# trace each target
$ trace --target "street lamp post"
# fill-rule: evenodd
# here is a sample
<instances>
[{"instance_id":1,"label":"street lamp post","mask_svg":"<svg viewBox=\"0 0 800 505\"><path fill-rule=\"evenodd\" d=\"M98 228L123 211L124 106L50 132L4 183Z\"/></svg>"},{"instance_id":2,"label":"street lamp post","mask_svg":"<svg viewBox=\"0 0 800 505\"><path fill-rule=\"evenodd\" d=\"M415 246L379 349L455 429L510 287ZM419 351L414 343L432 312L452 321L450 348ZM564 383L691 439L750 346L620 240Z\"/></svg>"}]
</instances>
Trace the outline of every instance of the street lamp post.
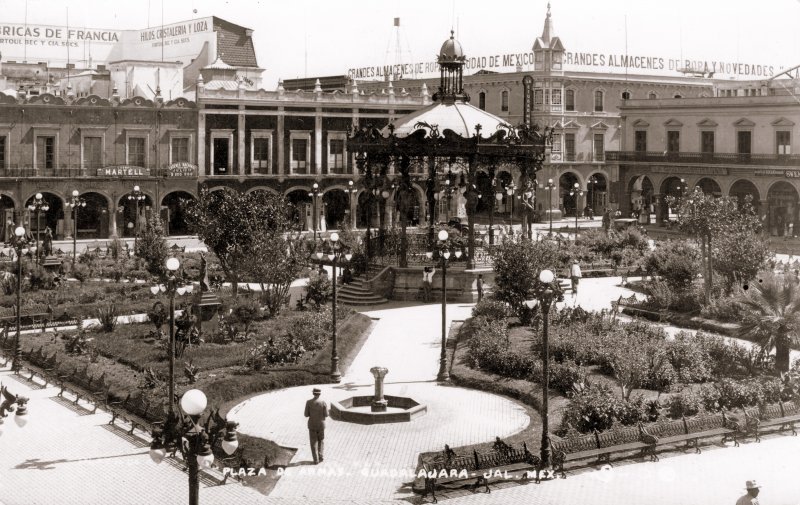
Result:
<instances>
[{"instance_id":1,"label":"street lamp post","mask_svg":"<svg viewBox=\"0 0 800 505\"><path fill-rule=\"evenodd\" d=\"M42 193L36 193L34 200L28 207L28 210L35 213L37 226L36 235L36 264L40 265L40 250L39 246L40 238L40 216L41 212L46 212L50 209L47 201L43 200L43 196Z\"/></svg>"},{"instance_id":2,"label":"street lamp post","mask_svg":"<svg viewBox=\"0 0 800 505\"><path fill-rule=\"evenodd\" d=\"M312 225L314 229L314 240L317 240L318 219L317 208L317 199L322 193L317 182L313 182L312 189L308 194L312 199L313 208Z\"/></svg>"},{"instance_id":3,"label":"street lamp post","mask_svg":"<svg viewBox=\"0 0 800 505\"><path fill-rule=\"evenodd\" d=\"M13 246L15 250L17 258L17 272L16 295L16 330L13 361L12 364L12 371L17 374L21 368L21 344L20 340L21 326L21 288L23 279L22 274L22 248L29 244L25 236L25 230L21 225L15 229Z\"/></svg>"},{"instance_id":4,"label":"street lamp post","mask_svg":"<svg viewBox=\"0 0 800 505\"><path fill-rule=\"evenodd\" d=\"M347 213L350 218L350 226L354 229L356 229L356 219L354 218L355 214L352 210L352 196L358 191L354 184L353 180L348 181L348 186L346 190L345 190L348 196L348 209Z\"/></svg>"},{"instance_id":5,"label":"street lamp post","mask_svg":"<svg viewBox=\"0 0 800 505\"><path fill-rule=\"evenodd\" d=\"M224 430L224 437L220 445L226 454L232 455L238 447L238 440L236 430L238 423L231 421L224 420L225 426L214 426L210 432L206 430L200 420L207 405L207 399L204 393L196 388L185 392L180 401L181 408L187 415L188 419L179 419L177 415L169 415L163 429L157 428L152 431L153 438L150 448L150 457L156 464L160 464L165 457L168 450L174 450L174 444L179 443L184 460L188 466L189 486L189 505L199 505L199 467L209 468L214 463L214 455L212 449Z\"/></svg>"},{"instance_id":6,"label":"street lamp post","mask_svg":"<svg viewBox=\"0 0 800 505\"><path fill-rule=\"evenodd\" d=\"M327 258L332 262L333 271L332 276L332 340L331 363L331 379L336 383L341 382L341 375L338 364L339 360L337 348L337 263L342 260L348 262L352 259L352 255L349 251L345 252L345 248L339 241L339 233L333 232L330 237L330 253ZM323 256L323 252L318 252L317 257L320 261Z\"/></svg>"},{"instance_id":7,"label":"street lamp post","mask_svg":"<svg viewBox=\"0 0 800 505\"><path fill-rule=\"evenodd\" d=\"M137 247L138 236L140 232L139 219L139 203L145 199L146 197L138 185L135 185L132 192L127 197L129 201L133 201L135 205L134 230L134 253Z\"/></svg>"},{"instance_id":8,"label":"street lamp post","mask_svg":"<svg viewBox=\"0 0 800 505\"><path fill-rule=\"evenodd\" d=\"M596 192L595 185L597 184L597 180L593 175L588 182L589 186L588 187L589 195L588 193L589 199L589 204L590 212L589 217L593 220L594 211L595 207L595 190Z\"/></svg>"},{"instance_id":9,"label":"street lamp post","mask_svg":"<svg viewBox=\"0 0 800 505\"><path fill-rule=\"evenodd\" d=\"M175 375L174 370L175 348L175 324L174 320L175 310L174 306L175 294L182 295L187 292L193 292L193 287L191 284L187 286L178 286L180 280L176 277L176 273L180 266L180 262L178 258L172 257L167 259L166 263L167 275L167 285L160 284L150 287L151 291L154 295L160 292L166 292L169 297L169 312L170 322L169 345L169 413L174 415L174 395Z\"/></svg>"},{"instance_id":10,"label":"street lamp post","mask_svg":"<svg viewBox=\"0 0 800 505\"><path fill-rule=\"evenodd\" d=\"M574 196L575 206L575 242L578 238L578 198L584 196L584 191L580 189L579 183L575 182L573 188L570 192L570 196Z\"/></svg>"},{"instance_id":11,"label":"street lamp post","mask_svg":"<svg viewBox=\"0 0 800 505\"><path fill-rule=\"evenodd\" d=\"M509 214L510 224L512 237L514 233L513 228L513 220L514 200L514 196L516 189L516 184L512 182L512 183L507 186L506 189L507 194L511 203Z\"/></svg>"},{"instance_id":12,"label":"street lamp post","mask_svg":"<svg viewBox=\"0 0 800 505\"><path fill-rule=\"evenodd\" d=\"M493 224L496 204L498 204L503 199L503 194L500 190L495 192L495 184L493 184L492 191L494 193L493 198L490 198L491 202L490 220L489 235L489 241L490 245L494 245L494 233Z\"/></svg>"},{"instance_id":13,"label":"street lamp post","mask_svg":"<svg viewBox=\"0 0 800 505\"><path fill-rule=\"evenodd\" d=\"M542 468L547 470L551 465L551 443L549 435L549 414L548 410L549 384L549 312L553 302L561 299L560 291L555 282L555 274L550 270L545 269L540 272L539 279L539 285L536 291L536 299L525 302L528 307L533 308L538 302L542 312L542 345L541 349L542 367L542 428L541 451L540 455Z\"/></svg>"},{"instance_id":14,"label":"street lamp post","mask_svg":"<svg viewBox=\"0 0 800 505\"><path fill-rule=\"evenodd\" d=\"M447 242L449 235L446 230L440 230L438 234L439 244L439 254L441 259L442 277L442 308L441 331L441 343L440 366L436 380L443 382L449 380L449 374L447 368L446 345L446 287L447 263L451 255L450 251L447 247ZM429 251L425 253L428 259L433 259L433 251ZM454 254L456 258L460 258L462 254L460 250L455 250Z\"/></svg>"},{"instance_id":15,"label":"street lamp post","mask_svg":"<svg viewBox=\"0 0 800 505\"><path fill-rule=\"evenodd\" d=\"M67 207L72 207L73 215L73 248L72 263L74 268L76 257L76 246L78 225L77 227L78 211L79 207L86 207L86 201L80 197L78 190L73 190L71 198L66 203Z\"/></svg>"},{"instance_id":16,"label":"street lamp post","mask_svg":"<svg viewBox=\"0 0 800 505\"><path fill-rule=\"evenodd\" d=\"M553 233L552 224L552 191L556 188L552 178L547 181L545 188L548 192L548 203L549 225L549 234L551 237Z\"/></svg>"},{"instance_id":17,"label":"street lamp post","mask_svg":"<svg viewBox=\"0 0 800 505\"><path fill-rule=\"evenodd\" d=\"M531 223L529 218L529 214L532 207L532 201L534 193L530 187L526 187L525 191L519 196L523 210L523 227L522 234L523 238L532 239Z\"/></svg>"}]
</instances>

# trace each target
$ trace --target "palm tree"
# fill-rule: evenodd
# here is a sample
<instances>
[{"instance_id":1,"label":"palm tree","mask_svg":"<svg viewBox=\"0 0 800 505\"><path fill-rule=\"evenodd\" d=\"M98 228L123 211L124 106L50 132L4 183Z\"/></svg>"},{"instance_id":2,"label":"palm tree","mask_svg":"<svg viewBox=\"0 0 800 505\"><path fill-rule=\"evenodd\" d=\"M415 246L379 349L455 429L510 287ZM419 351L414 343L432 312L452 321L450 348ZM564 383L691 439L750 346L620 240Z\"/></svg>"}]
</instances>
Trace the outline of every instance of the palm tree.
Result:
<instances>
[{"instance_id":1,"label":"palm tree","mask_svg":"<svg viewBox=\"0 0 800 505\"><path fill-rule=\"evenodd\" d=\"M742 323L739 332L740 337L758 343L766 354L776 351L776 369L782 373L789 371L791 344L797 343L800 326L800 285L795 280L788 278L781 280L773 277L755 282L750 289L742 291L739 300L743 310Z\"/></svg>"}]
</instances>

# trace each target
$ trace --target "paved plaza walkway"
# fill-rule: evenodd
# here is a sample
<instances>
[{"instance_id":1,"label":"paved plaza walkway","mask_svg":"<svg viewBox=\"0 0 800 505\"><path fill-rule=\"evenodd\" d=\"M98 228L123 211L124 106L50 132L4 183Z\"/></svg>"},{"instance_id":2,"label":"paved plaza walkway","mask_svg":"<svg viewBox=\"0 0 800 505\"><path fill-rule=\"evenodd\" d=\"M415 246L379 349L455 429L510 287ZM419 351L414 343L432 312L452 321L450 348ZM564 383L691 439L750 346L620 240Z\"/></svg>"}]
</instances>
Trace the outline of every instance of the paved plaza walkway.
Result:
<instances>
[{"instance_id":1,"label":"paved plaza walkway","mask_svg":"<svg viewBox=\"0 0 800 505\"><path fill-rule=\"evenodd\" d=\"M488 441L497 436L505 437L522 430L529 424L529 418L522 406L506 398L468 389L440 385L435 382L439 362L441 326L441 304L431 304L374 310L365 314L379 319L371 335L339 385L320 385L325 400L340 400L351 396L372 394L374 380L369 368L382 365L390 370L386 378L385 394L406 396L427 405L427 415L408 423L362 425L330 420L326 429L325 461L317 466L306 466L312 461L303 409L305 401L311 397L311 386L287 389L254 397L233 408L228 417L240 422L240 432L272 439L282 445L300 448L287 471L269 496L284 498L368 499L381 500L408 498L412 496L410 486L419 452L442 450L445 443L456 446ZM448 304L448 321L469 317L472 305Z\"/></svg>"}]
</instances>

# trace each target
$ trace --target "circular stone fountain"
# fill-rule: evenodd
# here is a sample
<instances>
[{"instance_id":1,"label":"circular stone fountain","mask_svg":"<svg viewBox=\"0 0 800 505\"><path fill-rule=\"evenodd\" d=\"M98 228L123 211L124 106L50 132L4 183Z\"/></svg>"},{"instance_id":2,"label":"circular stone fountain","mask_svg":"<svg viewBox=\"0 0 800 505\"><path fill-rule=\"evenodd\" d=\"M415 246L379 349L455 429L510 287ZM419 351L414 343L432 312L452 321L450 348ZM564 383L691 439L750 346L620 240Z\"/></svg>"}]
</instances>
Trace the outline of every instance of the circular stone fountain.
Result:
<instances>
[{"instance_id":1,"label":"circular stone fountain","mask_svg":"<svg viewBox=\"0 0 800 505\"><path fill-rule=\"evenodd\" d=\"M375 393L371 396L353 396L340 401L331 401L331 417L336 420L360 424L379 424L388 423L407 422L427 414L427 406L407 397L384 395L383 390L384 377L388 374L388 369L381 367L374 367L369 369L375 378Z\"/></svg>"}]
</instances>

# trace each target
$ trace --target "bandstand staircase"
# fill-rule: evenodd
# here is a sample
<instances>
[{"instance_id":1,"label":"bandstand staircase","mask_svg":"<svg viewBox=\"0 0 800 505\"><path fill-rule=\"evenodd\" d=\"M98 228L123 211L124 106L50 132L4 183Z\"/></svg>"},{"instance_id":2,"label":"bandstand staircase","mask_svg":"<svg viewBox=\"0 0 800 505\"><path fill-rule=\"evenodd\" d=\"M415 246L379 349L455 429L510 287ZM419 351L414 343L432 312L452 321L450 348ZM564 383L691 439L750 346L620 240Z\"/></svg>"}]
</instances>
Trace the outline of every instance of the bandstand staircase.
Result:
<instances>
[{"instance_id":1,"label":"bandstand staircase","mask_svg":"<svg viewBox=\"0 0 800 505\"><path fill-rule=\"evenodd\" d=\"M337 301L350 306L367 306L378 305L389 302L385 298L372 292L367 286L366 281L377 275L382 269L382 267L370 266L367 273L364 275L354 278L352 282L346 285L340 285L337 289Z\"/></svg>"}]
</instances>

